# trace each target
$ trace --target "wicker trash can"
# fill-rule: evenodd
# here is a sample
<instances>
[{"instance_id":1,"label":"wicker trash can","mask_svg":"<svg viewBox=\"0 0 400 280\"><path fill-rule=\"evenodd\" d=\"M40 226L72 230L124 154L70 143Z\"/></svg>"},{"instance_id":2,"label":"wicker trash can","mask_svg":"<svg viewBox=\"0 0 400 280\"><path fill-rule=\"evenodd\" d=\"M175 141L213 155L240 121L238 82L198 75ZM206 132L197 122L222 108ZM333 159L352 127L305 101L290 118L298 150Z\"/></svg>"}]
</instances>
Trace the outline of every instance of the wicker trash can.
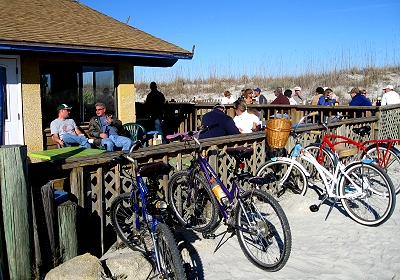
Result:
<instances>
[{"instance_id":1,"label":"wicker trash can","mask_svg":"<svg viewBox=\"0 0 400 280\"><path fill-rule=\"evenodd\" d=\"M282 148L286 145L289 135L289 134L292 129L292 122L284 118L277 118L275 119L269 119L266 124L266 137L267 143L270 147L275 148Z\"/></svg>"}]
</instances>

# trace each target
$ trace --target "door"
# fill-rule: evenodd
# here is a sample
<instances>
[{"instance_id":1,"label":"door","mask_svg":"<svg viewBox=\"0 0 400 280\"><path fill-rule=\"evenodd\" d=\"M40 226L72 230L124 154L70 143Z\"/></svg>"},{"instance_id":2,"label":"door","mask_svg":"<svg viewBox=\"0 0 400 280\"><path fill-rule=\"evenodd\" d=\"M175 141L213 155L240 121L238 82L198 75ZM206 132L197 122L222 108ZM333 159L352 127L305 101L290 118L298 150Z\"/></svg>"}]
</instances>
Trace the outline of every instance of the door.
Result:
<instances>
[{"instance_id":1,"label":"door","mask_svg":"<svg viewBox=\"0 0 400 280\"><path fill-rule=\"evenodd\" d=\"M3 74L1 78L3 86L2 88L4 96L4 101L2 111L3 111L4 121L3 137L4 141L3 144L7 145L20 144L24 144L23 135L22 109L21 90L19 65L19 61L18 57L0 56L0 70Z\"/></svg>"}]
</instances>

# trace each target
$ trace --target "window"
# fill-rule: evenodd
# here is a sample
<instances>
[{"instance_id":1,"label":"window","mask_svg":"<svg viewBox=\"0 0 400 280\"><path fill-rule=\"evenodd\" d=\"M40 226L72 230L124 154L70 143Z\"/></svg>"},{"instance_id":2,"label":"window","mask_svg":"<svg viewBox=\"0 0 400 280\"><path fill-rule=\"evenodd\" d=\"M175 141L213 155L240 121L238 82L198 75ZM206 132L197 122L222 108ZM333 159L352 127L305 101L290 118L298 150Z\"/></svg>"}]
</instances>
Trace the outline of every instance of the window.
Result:
<instances>
[{"instance_id":1,"label":"window","mask_svg":"<svg viewBox=\"0 0 400 280\"><path fill-rule=\"evenodd\" d=\"M116 94L114 80L114 66L93 66L83 65L76 63L54 62L42 63L40 67L41 75L41 94L42 104L43 124L44 128L49 127L51 121L57 117L56 107L64 103L72 107L70 117L73 118L78 125L88 123L91 117L95 116L95 104L99 102L104 103L108 112L116 114Z\"/></svg>"}]
</instances>

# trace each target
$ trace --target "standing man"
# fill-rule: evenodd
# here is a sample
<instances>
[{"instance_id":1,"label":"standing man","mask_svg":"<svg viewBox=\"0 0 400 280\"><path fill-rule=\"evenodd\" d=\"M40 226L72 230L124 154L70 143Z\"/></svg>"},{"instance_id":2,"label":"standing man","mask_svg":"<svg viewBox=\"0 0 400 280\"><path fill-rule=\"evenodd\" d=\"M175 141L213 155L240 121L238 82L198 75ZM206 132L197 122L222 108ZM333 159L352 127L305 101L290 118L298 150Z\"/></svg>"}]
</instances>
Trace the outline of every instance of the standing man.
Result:
<instances>
[{"instance_id":1,"label":"standing man","mask_svg":"<svg viewBox=\"0 0 400 280\"><path fill-rule=\"evenodd\" d=\"M101 139L101 145L105 146L107 151L114 151L114 147L122 147L122 151L129 150L132 144L131 139L123 136L124 132L121 120L114 119L112 115L106 115L106 106L102 103L95 103L96 113L96 117L91 118L89 125L89 134L94 137Z\"/></svg>"},{"instance_id":2,"label":"standing man","mask_svg":"<svg viewBox=\"0 0 400 280\"><path fill-rule=\"evenodd\" d=\"M201 122L202 126L211 126L217 124L219 125L199 135L199 139L201 139L231 135L240 134L239 130L236 126L234 120L230 116L225 113L226 110L224 104L217 103L213 108L213 110L205 114L202 118Z\"/></svg>"},{"instance_id":3,"label":"standing man","mask_svg":"<svg viewBox=\"0 0 400 280\"><path fill-rule=\"evenodd\" d=\"M261 94L261 92L260 88L256 88L253 90L255 97L255 98L257 102L257 104L267 104L267 100L264 95Z\"/></svg>"},{"instance_id":4,"label":"standing man","mask_svg":"<svg viewBox=\"0 0 400 280\"><path fill-rule=\"evenodd\" d=\"M164 94L157 90L157 86L155 82L151 82L150 87L151 91L150 92L147 96L145 103L149 116L150 122L155 125L154 126L155 130L158 131L158 135L161 135L162 141L163 144L167 143L166 142L163 131L164 113L164 109L165 99Z\"/></svg>"},{"instance_id":5,"label":"standing man","mask_svg":"<svg viewBox=\"0 0 400 280\"><path fill-rule=\"evenodd\" d=\"M294 89L294 93L293 98L297 103L299 105L304 104L303 101L304 103L303 97L301 95L301 89L302 91L301 87L297 86Z\"/></svg>"},{"instance_id":6,"label":"standing man","mask_svg":"<svg viewBox=\"0 0 400 280\"><path fill-rule=\"evenodd\" d=\"M383 89L385 92L382 97L381 103L382 107L384 105L388 105L399 104L400 102L400 97L398 93L394 91L394 89L393 85L388 85Z\"/></svg>"},{"instance_id":7,"label":"standing man","mask_svg":"<svg viewBox=\"0 0 400 280\"><path fill-rule=\"evenodd\" d=\"M50 127L52 138L60 147L69 146L77 144L81 147L86 148L90 148L92 143L99 144L99 141L94 141L94 139L89 139L84 136L78 128L75 123L73 119L69 119L69 115L72 108L65 104L62 104L57 107L58 114L58 118L51 122Z\"/></svg>"}]
</instances>

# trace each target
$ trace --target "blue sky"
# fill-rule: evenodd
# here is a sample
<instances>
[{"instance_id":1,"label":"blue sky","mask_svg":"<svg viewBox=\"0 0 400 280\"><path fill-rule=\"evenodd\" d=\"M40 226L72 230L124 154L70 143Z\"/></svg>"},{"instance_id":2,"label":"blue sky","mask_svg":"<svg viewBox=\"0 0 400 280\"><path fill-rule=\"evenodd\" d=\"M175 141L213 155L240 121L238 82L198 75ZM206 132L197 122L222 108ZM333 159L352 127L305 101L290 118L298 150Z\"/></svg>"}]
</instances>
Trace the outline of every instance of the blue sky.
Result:
<instances>
[{"instance_id":1,"label":"blue sky","mask_svg":"<svg viewBox=\"0 0 400 280\"><path fill-rule=\"evenodd\" d=\"M211 76L235 76L246 75L277 76L299 74L310 72L321 72L353 67L396 65L400 63L400 0L383 0L379 1L363 0L308 1L234 0L227 1L219 0L186 1L178 0L129 0L81 0L80 2L94 9L123 22L130 16L128 24L132 26L190 51L195 44L195 54L193 60L179 60L173 67L164 69L143 67L135 67L135 81L168 80L179 75L185 78L207 78Z\"/></svg>"}]
</instances>

